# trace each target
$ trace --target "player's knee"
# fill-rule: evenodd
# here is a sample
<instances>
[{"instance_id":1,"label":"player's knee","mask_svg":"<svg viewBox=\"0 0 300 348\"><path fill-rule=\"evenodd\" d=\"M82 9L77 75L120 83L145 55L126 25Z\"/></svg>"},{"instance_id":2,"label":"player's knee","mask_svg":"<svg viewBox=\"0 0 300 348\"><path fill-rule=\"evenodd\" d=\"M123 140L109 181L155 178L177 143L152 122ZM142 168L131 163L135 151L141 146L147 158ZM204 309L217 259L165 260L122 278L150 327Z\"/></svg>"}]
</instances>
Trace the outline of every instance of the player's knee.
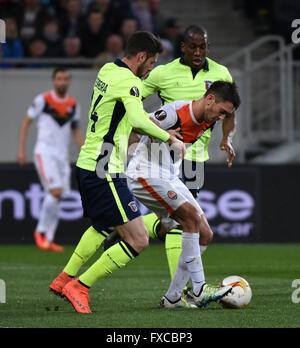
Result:
<instances>
[{"instance_id":1,"label":"player's knee","mask_svg":"<svg viewBox=\"0 0 300 348\"><path fill-rule=\"evenodd\" d=\"M49 192L53 197L59 200L60 200L63 192L62 188L54 188L56 189L51 189Z\"/></svg>"},{"instance_id":2,"label":"player's knee","mask_svg":"<svg viewBox=\"0 0 300 348\"><path fill-rule=\"evenodd\" d=\"M147 235L142 235L144 236L140 236L135 239L132 244L133 244L133 248L139 253L140 253L148 247L149 243L149 239Z\"/></svg>"},{"instance_id":3,"label":"player's knee","mask_svg":"<svg viewBox=\"0 0 300 348\"><path fill-rule=\"evenodd\" d=\"M191 205L187 210L185 215L184 224L183 226L185 230L189 231L199 231L201 222L201 219L198 211L195 207Z\"/></svg>"},{"instance_id":4,"label":"player's knee","mask_svg":"<svg viewBox=\"0 0 300 348\"><path fill-rule=\"evenodd\" d=\"M207 221L207 220L204 214L202 214L200 218L199 232L200 236L200 244L203 245L208 245L212 242L213 238L213 232Z\"/></svg>"},{"instance_id":5,"label":"player's knee","mask_svg":"<svg viewBox=\"0 0 300 348\"><path fill-rule=\"evenodd\" d=\"M199 232L199 226L198 226L200 222L199 219L199 215L198 211L191 203L187 202L183 204L170 216L179 223L182 227L184 231L195 232Z\"/></svg>"}]
</instances>

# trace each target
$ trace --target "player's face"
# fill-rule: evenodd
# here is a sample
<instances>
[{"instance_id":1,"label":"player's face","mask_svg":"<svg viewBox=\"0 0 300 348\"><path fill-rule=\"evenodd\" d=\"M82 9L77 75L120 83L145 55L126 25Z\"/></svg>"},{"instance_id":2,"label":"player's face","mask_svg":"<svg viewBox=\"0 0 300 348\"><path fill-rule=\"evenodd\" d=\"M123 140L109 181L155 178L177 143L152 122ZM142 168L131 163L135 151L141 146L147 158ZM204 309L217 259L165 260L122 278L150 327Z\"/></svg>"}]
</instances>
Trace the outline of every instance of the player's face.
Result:
<instances>
[{"instance_id":1,"label":"player's face","mask_svg":"<svg viewBox=\"0 0 300 348\"><path fill-rule=\"evenodd\" d=\"M56 92L60 95L65 95L69 87L70 83L70 75L68 72L60 71L62 72L57 72L54 78L53 79L53 85Z\"/></svg>"},{"instance_id":2,"label":"player's face","mask_svg":"<svg viewBox=\"0 0 300 348\"><path fill-rule=\"evenodd\" d=\"M201 34L193 34L188 40L188 41L182 43L181 46L181 50L184 55L184 59L186 64L190 66L193 69L202 69L205 63L205 60L209 50L209 45L207 41L207 37Z\"/></svg>"},{"instance_id":3,"label":"player's face","mask_svg":"<svg viewBox=\"0 0 300 348\"><path fill-rule=\"evenodd\" d=\"M208 95L205 100L206 102L204 114L203 119L205 122L210 123L216 122L216 121L225 119L225 117L230 117L234 111L234 107L232 103L227 101L228 102L216 102L215 97L214 95Z\"/></svg>"},{"instance_id":4,"label":"player's face","mask_svg":"<svg viewBox=\"0 0 300 348\"><path fill-rule=\"evenodd\" d=\"M152 71L156 62L158 58L158 52L156 55L147 59L146 56L144 58L137 70L137 76L141 78L144 77Z\"/></svg>"}]
</instances>

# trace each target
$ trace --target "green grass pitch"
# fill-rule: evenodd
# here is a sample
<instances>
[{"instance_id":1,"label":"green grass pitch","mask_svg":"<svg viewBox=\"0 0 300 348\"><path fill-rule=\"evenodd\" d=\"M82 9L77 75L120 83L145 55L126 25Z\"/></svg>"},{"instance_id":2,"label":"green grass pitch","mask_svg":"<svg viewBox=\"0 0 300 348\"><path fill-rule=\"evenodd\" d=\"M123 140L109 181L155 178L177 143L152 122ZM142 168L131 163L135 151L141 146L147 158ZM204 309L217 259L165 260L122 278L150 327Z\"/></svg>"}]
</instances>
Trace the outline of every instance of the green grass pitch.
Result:
<instances>
[{"instance_id":1,"label":"green grass pitch","mask_svg":"<svg viewBox=\"0 0 300 348\"><path fill-rule=\"evenodd\" d=\"M163 244L151 244L147 250L125 268L98 282L90 291L92 315L82 315L75 313L71 304L47 291L49 284L59 274L75 247L67 246L64 253L42 252L34 246L0 246L0 279L4 280L6 287L6 303L0 303L0 327L51 328L169 328L214 328L218 327L249 328L257 327L284 328L300 327L300 303L292 302L292 295L295 290L292 286L293 279L300 279L300 244L265 245L261 244L246 245L212 244L203 256L206 278L207 282L216 282L229 275L239 275L247 279L252 287L253 295L252 300L248 308L241 310L224 309L216 303L211 304L204 310L195 309L191 310L182 309L168 310L158 308L159 300L169 286L169 275ZM99 257L99 252L89 263Z\"/></svg>"}]
</instances>

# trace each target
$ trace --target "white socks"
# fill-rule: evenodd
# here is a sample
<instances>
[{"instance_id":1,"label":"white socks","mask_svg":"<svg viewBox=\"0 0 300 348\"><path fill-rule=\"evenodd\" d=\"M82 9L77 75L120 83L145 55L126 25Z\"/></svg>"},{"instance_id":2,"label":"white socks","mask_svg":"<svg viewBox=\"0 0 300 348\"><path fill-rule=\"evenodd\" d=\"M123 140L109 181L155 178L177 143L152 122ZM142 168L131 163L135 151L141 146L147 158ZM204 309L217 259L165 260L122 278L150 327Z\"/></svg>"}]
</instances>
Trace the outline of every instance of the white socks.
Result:
<instances>
[{"instance_id":1,"label":"white socks","mask_svg":"<svg viewBox=\"0 0 300 348\"><path fill-rule=\"evenodd\" d=\"M59 204L59 199L56 198L49 193L48 192L42 204L41 208L40 215L37 227L37 231L41 233L45 233L48 241L51 242L54 240L54 237L58 222Z\"/></svg>"},{"instance_id":2,"label":"white socks","mask_svg":"<svg viewBox=\"0 0 300 348\"><path fill-rule=\"evenodd\" d=\"M182 252L179 261L178 266L175 272L174 276L167 293L166 292L166 296L170 301L174 302L180 298L183 290L187 283L190 277L192 279L194 295L198 295L202 287L205 282L205 279L200 250L199 241L199 233L182 232Z\"/></svg>"},{"instance_id":3,"label":"white socks","mask_svg":"<svg viewBox=\"0 0 300 348\"><path fill-rule=\"evenodd\" d=\"M183 254L181 253L178 264L169 288L166 294L166 298L167 297L169 301L174 302L178 300L181 296L183 290L190 278L190 275L187 269L186 264L184 261Z\"/></svg>"}]
</instances>

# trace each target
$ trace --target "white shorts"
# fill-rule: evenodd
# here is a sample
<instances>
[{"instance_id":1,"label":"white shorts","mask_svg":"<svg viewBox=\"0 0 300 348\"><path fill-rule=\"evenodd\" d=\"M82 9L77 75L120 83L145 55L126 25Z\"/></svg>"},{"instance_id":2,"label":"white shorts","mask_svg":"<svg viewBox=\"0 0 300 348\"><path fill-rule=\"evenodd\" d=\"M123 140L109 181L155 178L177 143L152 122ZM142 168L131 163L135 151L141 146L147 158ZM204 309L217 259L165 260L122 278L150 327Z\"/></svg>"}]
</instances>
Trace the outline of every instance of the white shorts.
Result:
<instances>
[{"instance_id":1,"label":"white shorts","mask_svg":"<svg viewBox=\"0 0 300 348\"><path fill-rule=\"evenodd\" d=\"M179 178L170 181L156 178L146 178L148 179L141 178L135 179L127 178L127 183L129 188L137 199L160 218L162 219L162 223L169 229L174 228L178 223L169 217L183 204L189 202L195 206L198 210L200 215L202 215L203 211L198 203L188 189Z\"/></svg>"},{"instance_id":2,"label":"white shorts","mask_svg":"<svg viewBox=\"0 0 300 348\"><path fill-rule=\"evenodd\" d=\"M41 182L43 186L44 190L48 191L52 189L58 188L62 188L64 193L70 191L70 177L71 171L70 164L66 160L55 157L43 152L34 154L34 162Z\"/></svg>"}]
</instances>

